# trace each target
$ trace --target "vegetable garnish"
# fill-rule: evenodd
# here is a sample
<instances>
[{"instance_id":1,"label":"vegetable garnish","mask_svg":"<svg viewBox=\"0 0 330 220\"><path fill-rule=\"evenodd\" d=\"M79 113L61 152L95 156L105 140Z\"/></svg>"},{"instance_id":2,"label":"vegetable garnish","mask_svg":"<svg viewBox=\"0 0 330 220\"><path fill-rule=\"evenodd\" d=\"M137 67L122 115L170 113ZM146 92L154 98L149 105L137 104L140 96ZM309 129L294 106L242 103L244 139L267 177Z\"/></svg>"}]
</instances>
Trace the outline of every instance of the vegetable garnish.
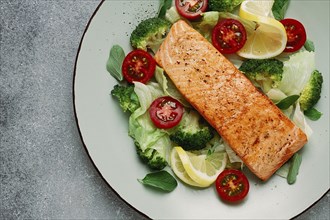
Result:
<instances>
[{"instance_id":1,"label":"vegetable garnish","mask_svg":"<svg viewBox=\"0 0 330 220\"><path fill-rule=\"evenodd\" d=\"M280 20L284 19L286 11L287 11L289 4L290 0L275 0L273 4L272 9L273 16L274 16L276 20Z\"/></svg>"},{"instance_id":2,"label":"vegetable garnish","mask_svg":"<svg viewBox=\"0 0 330 220\"><path fill-rule=\"evenodd\" d=\"M176 126L181 120L183 113L184 110L182 104L177 100L169 96L165 96L163 97L157 98L157 99L153 101L149 109L150 118L155 125L156 127L161 128L167 129Z\"/></svg>"},{"instance_id":3,"label":"vegetable garnish","mask_svg":"<svg viewBox=\"0 0 330 220\"><path fill-rule=\"evenodd\" d=\"M162 190L166 192L170 192L174 190L177 186L177 182L175 178L165 170L160 171L154 172L148 174L142 179L138 179L138 181L145 185L146 185Z\"/></svg>"},{"instance_id":4,"label":"vegetable garnish","mask_svg":"<svg viewBox=\"0 0 330 220\"><path fill-rule=\"evenodd\" d=\"M304 111L304 115L306 116L311 120L315 121L321 118L322 114L321 112L320 112L316 109L315 108L311 108L311 109Z\"/></svg>"},{"instance_id":5,"label":"vegetable garnish","mask_svg":"<svg viewBox=\"0 0 330 220\"><path fill-rule=\"evenodd\" d=\"M138 49L130 52L125 58L123 62L122 69L123 75L126 80L130 83L134 81L145 83L149 81L153 76L156 68L156 63L154 59L150 54L145 51Z\"/></svg>"},{"instance_id":6,"label":"vegetable garnish","mask_svg":"<svg viewBox=\"0 0 330 220\"><path fill-rule=\"evenodd\" d=\"M307 51L311 52L312 50L314 52L315 51L315 47L314 42L308 39L307 39L304 45L304 47Z\"/></svg>"},{"instance_id":7,"label":"vegetable garnish","mask_svg":"<svg viewBox=\"0 0 330 220\"><path fill-rule=\"evenodd\" d=\"M232 19L226 19L221 21L220 21L214 28L212 32L212 42L215 47L222 53L225 54L229 54L234 53L241 49L244 45L246 41L246 31L243 25L238 20Z\"/></svg>"},{"instance_id":8,"label":"vegetable garnish","mask_svg":"<svg viewBox=\"0 0 330 220\"><path fill-rule=\"evenodd\" d=\"M291 159L290 160L291 164L289 170L288 176L287 177L287 181L289 184L293 184L296 180L302 160L302 156L298 153L295 153Z\"/></svg>"},{"instance_id":9,"label":"vegetable garnish","mask_svg":"<svg viewBox=\"0 0 330 220\"><path fill-rule=\"evenodd\" d=\"M221 199L225 201L232 202L236 202L241 200L245 198L249 191L249 182L247 178L244 174L244 173L238 170L232 169L226 169L218 176L215 183L216 189Z\"/></svg>"},{"instance_id":10,"label":"vegetable garnish","mask_svg":"<svg viewBox=\"0 0 330 220\"><path fill-rule=\"evenodd\" d=\"M158 17L160 18L164 18L166 14L166 12L172 5L172 0L160 0L160 4L158 13Z\"/></svg>"},{"instance_id":11,"label":"vegetable garnish","mask_svg":"<svg viewBox=\"0 0 330 220\"><path fill-rule=\"evenodd\" d=\"M292 95L290 96L289 96L285 98L278 103L276 104L278 108L283 109L281 110L285 110L287 109L297 101L299 97L299 95Z\"/></svg>"},{"instance_id":12,"label":"vegetable garnish","mask_svg":"<svg viewBox=\"0 0 330 220\"><path fill-rule=\"evenodd\" d=\"M115 45L111 48L110 53L106 66L107 71L116 79L119 81L121 81L123 80L122 69L122 64L125 57L125 53L123 49L118 45Z\"/></svg>"},{"instance_id":13,"label":"vegetable garnish","mask_svg":"<svg viewBox=\"0 0 330 220\"><path fill-rule=\"evenodd\" d=\"M207 10L208 2L208 0L175 0L175 4L179 14L189 20L195 20L201 17L201 14Z\"/></svg>"},{"instance_id":14,"label":"vegetable garnish","mask_svg":"<svg viewBox=\"0 0 330 220\"><path fill-rule=\"evenodd\" d=\"M287 18L280 21L284 26L287 34L287 43L286 47L284 51L287 52L294 52L300 49L305 44L306 40L306 32L304 27L303 24L298 21L294 19L288 18Z\"/></svg>"}]
</instances>

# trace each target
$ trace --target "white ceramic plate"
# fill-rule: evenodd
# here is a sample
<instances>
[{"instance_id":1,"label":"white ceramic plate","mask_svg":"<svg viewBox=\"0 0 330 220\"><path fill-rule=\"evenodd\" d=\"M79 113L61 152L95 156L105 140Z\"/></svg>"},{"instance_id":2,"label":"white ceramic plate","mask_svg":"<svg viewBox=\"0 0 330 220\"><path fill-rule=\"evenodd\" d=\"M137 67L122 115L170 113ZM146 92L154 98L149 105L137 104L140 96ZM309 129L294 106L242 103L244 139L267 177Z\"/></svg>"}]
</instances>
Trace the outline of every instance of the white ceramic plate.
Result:
<instances>
[{"instance_id":1,"label":"white ceramic plate","mask_svg":"<svg viewBox=\"0 0 330 220\"><path fill-rule=\"evenodd\" d=\"M239 218L256 219L287 219L298 215L309 207L324 195L329 188L329 38L329 1L292 1L286 16L299 19L305 26L307 30L308 38L314 41L316 49L316 66L324 75L324 84L321 99L317 107L323 114L322 120L309 123L315 132L310 141L303 149L303 160L297 182L292 185L288 185L285 179L274 176L264 184L249 173L251 187L248 197L244 202L236 205L229 205L222 202L217 196L214 187L198 190L187 187L180 182L177 188L171 193L161 193L147 188L138 182L137 178L143 178L150 170L138 160L132 140L128 135L127 130L128 125L127 116L123 114L116 100L110 96L110 92L116 82L107 72L105 66L112 45L117 44L121 45L127 54L130 50L129 37L132 30L143 18L155 16L158 8L158 0L150 1L115 1L109 0L101 3L95 12L87 27L81 43L76 62L74 81L74 98L75 110L78 124L84 144L91 159L105 180L119 195L123 199L133 207L147 216L154 219L204 219L208 218L221 219Z\"/></svg>"}]
</instances>

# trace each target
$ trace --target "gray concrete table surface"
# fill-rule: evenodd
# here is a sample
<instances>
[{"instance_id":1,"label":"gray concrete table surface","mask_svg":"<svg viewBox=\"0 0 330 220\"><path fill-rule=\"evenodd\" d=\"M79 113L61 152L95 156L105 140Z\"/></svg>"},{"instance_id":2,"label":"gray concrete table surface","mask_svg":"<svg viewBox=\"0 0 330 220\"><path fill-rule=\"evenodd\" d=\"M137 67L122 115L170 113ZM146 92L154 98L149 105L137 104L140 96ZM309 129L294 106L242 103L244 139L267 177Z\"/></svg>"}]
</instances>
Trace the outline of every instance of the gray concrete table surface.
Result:
<instances>
[{"instance_id":1,"label":"gray concrete table surface","mask_svg":"<svg viewBox=\"0 0 330 220\"><path fill-rule=\"evenodd\" d=\"M87 23L100 1L96 0L0 0L0 7L0 135L0 175L1 179L0 186L0 219L40 219L44 218L57 219L147 219L123 201L105 182L94 167L83 146L75 120L72 95L73 75L75 60L80 41ZM295 219L329 219L329 192L313 206Z\"/></svg>"}]
</instances>

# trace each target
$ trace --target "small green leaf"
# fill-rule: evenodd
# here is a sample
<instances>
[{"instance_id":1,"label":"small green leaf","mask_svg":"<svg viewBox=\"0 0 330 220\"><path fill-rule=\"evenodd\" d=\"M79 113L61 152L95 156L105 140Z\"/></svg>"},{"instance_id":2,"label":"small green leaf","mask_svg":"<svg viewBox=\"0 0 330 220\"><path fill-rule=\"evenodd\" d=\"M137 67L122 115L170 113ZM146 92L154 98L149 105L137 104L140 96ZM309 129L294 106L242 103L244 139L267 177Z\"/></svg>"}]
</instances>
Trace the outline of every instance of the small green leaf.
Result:
<instances>
[{"instance_id":1,"label":"small green leaf","mask_svg":"<svg viewBox=\"0 0 330 220\"><path fill-rule=\"evenodd\" d=\"M284 19L285 15L289 5L290 0L275 0L272 7L272 11L274 16L276 20L280 20Z\"/></svg>"},{"instance_id":2,"label":"small green leaf","mask_svg":"<svg viewBox=\"0 0 330 220\"><path fill-rule=\"evenodd\" d=\"M158 13L158 17L160 18L164 18L166 14L167 9L169 9L172 5L172 0L160 0L160 4Z\"/></svg>"},{"instance_id":3,"label":"small green leaf","mask_svg":"<svg viewBox=\"0 0 330 220\"><path fill-rule=\"evenodd\" d=\"M322 114L321 112L320 112L316 109L315 108L311 108L311 109L304 111L304 115L306 116L311 120L315 121L321 118Z\"/></svg>"},{"instance_id":4,"label":"small green leaf","mask_svg":"<svg viewBox=\"0 0 330 220\"><path fill-rule=\"evenodd\" d=\"M176 187L177 186L177 182L175 178L169 173L167 171L161 170L163 171L153 172L148 174L142 179L138 179L139 182L146 185L151 186L164 191L169 192L173 191Z\"/></svg>"},{"instance_id":5,"label":"small green leaf","mask_svg":"<svg viewBox=\"0 0 330 220\"><path fill-rule=\"evenodd\" d=\"M297 101L299 97L299 95L291 95L293 96L289 96L285 98L276 104L278 108L279 108L283 110L287 109Z\"/></svg>"},{"instance_id":6,"label":"small green leaf","mask_svg":"<svg viewBox=\"0 0 330 220\"><path fill-rule=\"evenodd\" d=\"M304 45L304 47L307 51L312 52L313 51L314 53L315 49L315 48L314 44L311 40L307 39Z\"/></svg>"},{"instance_id":7,"label":"small green leaf","mask_svg":"<svg viewBox=\"0 0 330 220\"><path fill-rule=\"evenodd\" d=\"M110 53L106 66L107 70L113 77L119 81L121 81L123 80L122 69L122 64L125 57L125 53L123 49L119 45L115 45L111 48Z\"/></svg>"},{"instance_id":8,"label":"small green leaf","mask_svg":"<svg viewBox=\"0 0 330 220\"><path fill-rule=\"evenodd\" d=\"M293 184L296 180L297 176L299 172L299 168L301 164L302 160L302 156L300 154L296 153L295 153L291 159L290 158L291 162L287 178L287 182L290 184Z\"/></svg>"}]
</instances>

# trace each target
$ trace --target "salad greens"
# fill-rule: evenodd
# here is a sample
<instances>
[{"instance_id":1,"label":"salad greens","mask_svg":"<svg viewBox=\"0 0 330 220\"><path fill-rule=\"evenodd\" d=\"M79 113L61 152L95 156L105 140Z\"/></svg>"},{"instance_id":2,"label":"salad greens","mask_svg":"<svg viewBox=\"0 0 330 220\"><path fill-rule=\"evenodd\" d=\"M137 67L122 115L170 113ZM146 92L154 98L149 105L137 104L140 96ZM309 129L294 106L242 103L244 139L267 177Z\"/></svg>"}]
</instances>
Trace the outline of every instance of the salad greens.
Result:
<instances>
[{"instance_id":1,"label":"salad greens","mask_svg":"<svg viewBox=\"0 0 330 220\"><path fill-rule=\"evenodd\" d=\"M159 189L164 191L169 192L173 191L176 187L177 186L177 182L175 178L165 170L160 171L154 172L148 174L142 179L138 179L138 181L148 186L155 187L153 188Z\"/></svg>"},{"instance_id":2,"label":"salad greens","mask_svg":"<svg viewBox=\"0 0 330 220\"><path fill-rule=\"evenodd\" d=\"M312 108L306 111L304 111L304 114L311 120L315 121L321 118L322 114L322 113L317 110L318 109Z\"/></svg>"},{"instance_id":3,"label":"salad greens","mask_svg":"<svg viewBox=\"0 0 330 220\"><path fill-rule=\"evenodd\" d=\"M312 50L314 52L315 51L315 47L313 41L312 41L308 39L307 39L304 45L304 47L307 51L311 52Z\"/></svg>"},{"instance_id":4,"label":"salad greens","mask_svg":"<svg viewBox=\"0 0 330 220\"><path fill-rule=\"evenodd\" d=\"M160 0L160 4L158 13L158 17L161 18L165 18L166 13L168 9L172 6L172 0Z\"/></svg>"},{"instance_id":5,"label":"salad greens","mask_svg":"<svg viewBox=\"0 0 330 220\"><path fill-rule=\"evenodd\" d=\"M119 81L121 81L123 80L122 69L122 63L125 57L125 53L123 49L119 45L115 45L111 48L110 53L106 66L107 70L113 77Z\"/></svg>"},{"instance_id":6,"label":"salad greens","mask_svg":"<svg viewBox=\"0 0 330 220\"><path fill-rule=\"evenodd\" d=\"M293 95L289 96L285 98L276 104L278 108L283 109L281 110L285 110L287 109L297 101L299 97L299 95Z\"/></svg>"},{"instance_id":7,"label":"salad greens","mask_svg":"<svg viewBox=\"0 0 330 220\"><path fill-rule=\"evenodd\" d=\"M285 15L286 12L289 6L290 0L275 0L272 7L272 11L275 19L280 20L284 19Z\"/></svg>"},{"instance_id":8,"label":"salad greens","mask_svg":"<svg viewBox=\"0 0 330 220\"><path fill-rule=\"evenodd\" d=\"M302 160L302 156L299 154L297 153L296 152L290 160L290 166L287 178L287 182L290 184L293 184L296 180Z\"/></svg>"}]
</instances>

